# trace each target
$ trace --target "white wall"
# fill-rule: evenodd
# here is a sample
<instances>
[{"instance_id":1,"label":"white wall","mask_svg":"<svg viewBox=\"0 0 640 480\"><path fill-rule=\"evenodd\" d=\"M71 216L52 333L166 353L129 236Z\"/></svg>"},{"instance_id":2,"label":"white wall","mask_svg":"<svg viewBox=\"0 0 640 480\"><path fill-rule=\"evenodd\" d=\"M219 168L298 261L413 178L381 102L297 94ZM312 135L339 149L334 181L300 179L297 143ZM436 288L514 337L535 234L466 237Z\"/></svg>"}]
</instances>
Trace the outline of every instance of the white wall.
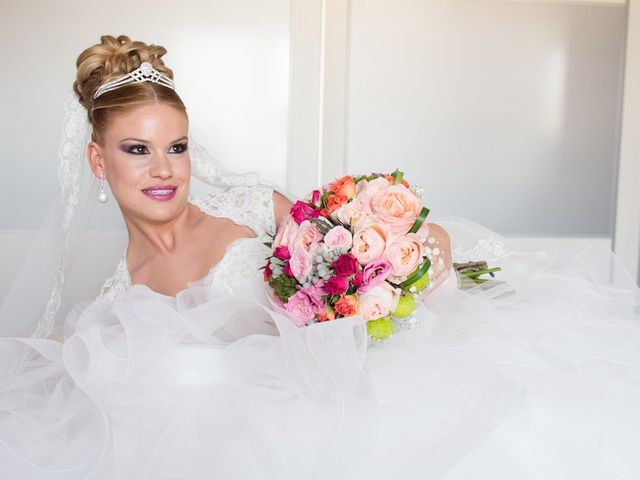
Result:
<instances>
[{"instance_id":1,"label":"white wall","mask_svg":"<svg viewBox=\"0 0 640 480\"><path fill-rule=\"evenodd\" d=\"M624 57L625 7L584 4L559 4L458 0L400 0L388 1L352 0L350 23L346 171L405 169L409 178L425 186L428 202L435 213L466 216L501 232L523 235L611 235L612 225L614 174L619 131L621 74Z\"/></svg>"},{"instance_id":2,"label":"white wall","mask_svg":"<svg viewBox=\"0 0 640 480\"><path fill-rule=\"evenodd\" d=\"M625 265L635 278L640 282L640 128L640 0L631 0L629 7L629 13L627 35L627 46L624 91L624 105L622 131L616 217L615 242L614 246L616 252L622 259Z\"/></svg>"}]
</instances>

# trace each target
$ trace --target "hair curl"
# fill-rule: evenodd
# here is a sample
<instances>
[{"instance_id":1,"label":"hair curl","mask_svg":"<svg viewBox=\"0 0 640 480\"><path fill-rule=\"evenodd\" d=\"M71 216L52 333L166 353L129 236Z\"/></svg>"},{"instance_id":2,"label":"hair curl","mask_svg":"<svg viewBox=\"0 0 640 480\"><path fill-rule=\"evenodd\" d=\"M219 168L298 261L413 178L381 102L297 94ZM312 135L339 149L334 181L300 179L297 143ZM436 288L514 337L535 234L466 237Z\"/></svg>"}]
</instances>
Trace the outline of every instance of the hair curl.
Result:
<instances>
[{"instance_id":1,"label":"hair curl","mask_svg":"<svg viewBox=\"0 0 640 480\"><path fill-rule=\"evenodd\" d=\"M170 88L151 82L133 83L105 93L94 100L94 95L99 86L109 81L119 78L136 69L144 62L148 62L157 70L173 80L173 71L166 66L161 58L167 51L163 46L149 45L140 41L133 41L126 35L117 36L105 35L100 37L101 42L86 49L79 55L76 62L77 72L73 88L83 106L87 109L88 117L93 129L92 139L100 144L106 129L114 114L149 104L166 104L186 113L186 107L176 92Z\"/></svg>"}]
</instances>

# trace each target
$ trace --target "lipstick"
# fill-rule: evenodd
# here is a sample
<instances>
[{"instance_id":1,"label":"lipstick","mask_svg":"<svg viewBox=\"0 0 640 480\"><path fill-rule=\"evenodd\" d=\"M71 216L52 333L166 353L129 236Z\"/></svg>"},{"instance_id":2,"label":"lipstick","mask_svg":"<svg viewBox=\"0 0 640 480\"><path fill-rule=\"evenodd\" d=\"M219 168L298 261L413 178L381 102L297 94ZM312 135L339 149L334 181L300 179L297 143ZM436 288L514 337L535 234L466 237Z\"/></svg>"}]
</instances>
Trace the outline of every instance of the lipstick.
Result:
<instances>
[{"instance_id":1,"label":"lipstick","mask_svg":"<svg viewBox=\"0 0 640 480\"><path fill-rule=\"evenodd\" d=\"M175 195L177 187L173 185L155 185L141 190L145 195L150 198L157 201L168 201L172 199Z\"/></svg>"}]
</instances>

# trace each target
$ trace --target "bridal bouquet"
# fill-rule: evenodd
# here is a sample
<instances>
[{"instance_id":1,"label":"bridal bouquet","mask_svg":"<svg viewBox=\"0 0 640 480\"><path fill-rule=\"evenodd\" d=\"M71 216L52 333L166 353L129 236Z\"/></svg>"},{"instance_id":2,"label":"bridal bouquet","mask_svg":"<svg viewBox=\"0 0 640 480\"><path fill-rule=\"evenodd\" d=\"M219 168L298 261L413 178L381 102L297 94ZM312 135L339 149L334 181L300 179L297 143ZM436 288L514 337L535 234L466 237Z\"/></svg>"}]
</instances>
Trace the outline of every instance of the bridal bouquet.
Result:
<instances>
[{"instance_id":1,"label":"bridal bouquet","mask_svg":"<svg viewBox=\"0 0 640 480\"><path fill-rule=\"evenodd\" d=\"M298 326L358 315L367 322L368 333L375 339L383 339L393 333L397 324L411 315L416 307L416 295L429 286L429 279L432 272L425 220L430 211L420 203L420 188L410 186L399 170L389 174L375 174L359 176L345 176L313 192L303 201L296 202L272 242L266 244L273 249L264 268L264 278L271 289L273 299Z\"/></svg>"}]
</instances>

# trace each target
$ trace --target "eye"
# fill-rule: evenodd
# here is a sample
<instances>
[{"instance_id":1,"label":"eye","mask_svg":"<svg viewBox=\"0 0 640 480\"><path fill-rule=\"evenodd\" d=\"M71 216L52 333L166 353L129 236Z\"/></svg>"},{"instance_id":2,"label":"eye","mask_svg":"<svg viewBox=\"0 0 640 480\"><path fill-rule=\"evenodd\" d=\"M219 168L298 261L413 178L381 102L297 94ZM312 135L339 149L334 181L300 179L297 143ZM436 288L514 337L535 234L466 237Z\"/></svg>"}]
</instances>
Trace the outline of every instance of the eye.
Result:
<instances>
[{"instance_id":1,"label":"eye","mask_svg":"<svg viewBox=\"0 0 640 480\"><path fill-rule=\"evenodd\" d=\"M179 144L175 144L170 147L170 153L180 154L181 153L185 152L188 148L188 144L186 143L177 143Z\"/></svg>"},{"instance_id":2,"label":"eye","mask_svg":"<svg viewBox=\"0 0 640 480\"><path fill-rule=\"evenodd\" d=\"M146 145L142 144L137 144L133 145L129 145L124 147L124 151L131 154L137 155L141 155L149 153L148 149L147 149Z\"/></svg>"}]
</instances>

